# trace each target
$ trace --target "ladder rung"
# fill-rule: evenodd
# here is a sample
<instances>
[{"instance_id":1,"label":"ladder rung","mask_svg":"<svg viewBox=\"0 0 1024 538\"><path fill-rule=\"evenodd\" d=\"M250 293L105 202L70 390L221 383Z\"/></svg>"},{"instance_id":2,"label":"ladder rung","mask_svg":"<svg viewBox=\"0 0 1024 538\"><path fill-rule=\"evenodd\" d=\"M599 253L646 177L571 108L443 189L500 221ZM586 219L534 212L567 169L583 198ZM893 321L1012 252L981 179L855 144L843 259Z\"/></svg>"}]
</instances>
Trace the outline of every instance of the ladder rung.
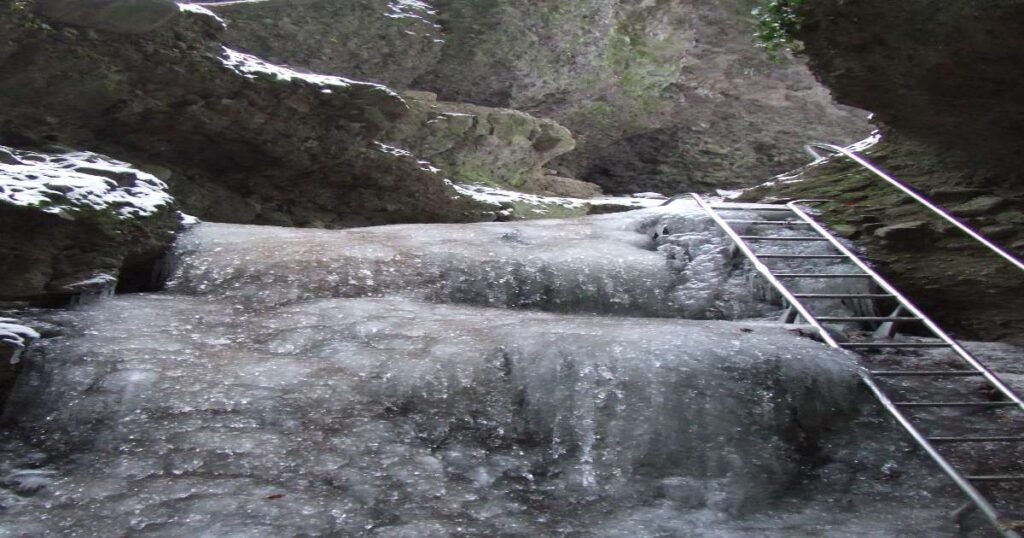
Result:
<instances>
[{"instance_id":1,"label":"ladder rung","mask_svg":"<svg viewBox=\"0 0 1024 538\"><path fill-rule=\"evenodd\" d=\"M866 349L873 348L898 348L902 347L909 348L935 348L950 347L950 344L939 342L894 342L890 343L884 342L862 342L860 343L839 343L839 347L855 349L862 348Z\"/></svg>"},{"instance_id":2,"label":"ladder rung","mask_svg":"<svg viewBox=\"0 0 1024 538\"><path fill-rule=\"evenodd\" d=\"M985 442L1024 442L1024 437L1014 436L963 436L959 437L949 436L928 437L928 441L935 443L962 443Z\"/></svg>"},{"instance_id":3,"label":"ladder rung","mask_svg":"<svg viewBox=\"0 0 1024 538\"><path fill-rule=\"evenodd\" d=\"M797 255L793 254L788 255L786 254L756 254L758 258L785 259L845 259L848 257L844 255L812 254L801 254Z\"/></svg>"},{"instance_id":4,"label":"ladder rung","mask_svg":"<svg viewBox=\"0 0 1024 538\"><path fill-rule=\"evenodd\" d=\"M1011 401L985 402L959 401L961 402L894 402L894 405L902 407L999 407L1016 406L1017 404Z\"/></svg>"},{"instance_id":5,"label":"ladder rung","mask_svg":"<svg viewBox=\"0 0 1024 538\"><path fill-rule=\"evenodd\" d=\"M781 241L785 242L806 241L828 241L827 238L819 236L789 236L791 237L755 236L746 235L738 237L744 240L763 241Z\"/></svg>"},{"instance_id":6,"label":"ladder rung","mask_svg":"<svg viewBox=\"0 0 1024 538\"><path fill-rule=\"evenodd\" d=\"M872 375L883 377L889 376L894 377L906 376L911 377L917 376L932 377L965 377L982 376L982 372L967 370L963 371L941 370L875 370L869 371Z\"/></svg>"},{"instance_id":7,"label":"ladder rung","mask_svg":"<svg viewBox=\"0 0 1024 538\"><path fill-rule=\"evenodd\" d=\"M983 482L1009 482L1024 481L1024 475L968 475L963 477L970 481Z\"/></svg>"},{"instance_id":8,"label":"ladder rung","mask_svg":"<svg viewBox=\"0 0 1024 538\"><path fill-rule=\"evenodd\" d=\"M779 221L757 220L738 220L722 219L726 222L732 224L768 225L782 226L787 225L796 225L811 226L807 222L796 220L783 220Z\"/></svg>"},{"instance_id":9,"label":"ladder rung","mask_svg":"<svg viewBox=\"0 0 1024 538\"><path fill-rule=\"evenodd\" d=\"M815 318L819 321L830 322L840 322L844 321L857 322L869 322L873 321L882 322L911 321L920 321L923 319L919 317L897 317L875 316L847 317L837 317L823 316Z\"/></svg>"},{"instance_id":10,"label":"ladder rung","mask_svg":"<svg viewBox=\"0 0 1024 538\"><path fill-rule=\"evenodd\" d=\"M783 206L729 206L713 205L708 207L712 208L710 209L721 210L750 211L787 211L792 212L791 208Z\"/></svg>"},{"instance_id":11,"label":"ladder rung","mask_svg":"<svg viewBox=\"0 0 1024 538\"><path fill-rule=\"evenodd\" d=\"M854 273L850 274L836 273L774 273L774 276L781 278L872 278L871 275L864 273Z\"/></svg>"},{"instance_id":12,"label":"ladder rung","mask_svg":"<svg viewBox=\"0 0 1024 538\"><path fill-rule=\"evenodd\" d=\"M803 294L797 293L792 295L796 298L819 299L882 299L893 298L894 296L890 294L819 294L809 293Z\"/></svg>"}]
</instances>

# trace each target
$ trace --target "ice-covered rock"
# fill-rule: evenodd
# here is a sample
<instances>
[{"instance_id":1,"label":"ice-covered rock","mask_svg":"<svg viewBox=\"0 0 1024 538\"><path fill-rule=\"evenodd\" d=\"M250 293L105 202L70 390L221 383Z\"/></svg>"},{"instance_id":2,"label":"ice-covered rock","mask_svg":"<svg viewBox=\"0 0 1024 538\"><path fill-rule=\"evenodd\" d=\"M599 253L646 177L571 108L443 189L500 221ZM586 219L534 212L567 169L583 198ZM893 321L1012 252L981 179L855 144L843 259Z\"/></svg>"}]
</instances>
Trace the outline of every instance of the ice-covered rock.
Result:
<instances>
[{"instance_id":1,"label":"ice-covered rock","mask_svg":"<svg viewBox=\"0 0 1024 538\"><path fill-rule=\"evenodd\" d=\"M112 289L119 276L149 275L151 262L166 251L180 225L174 201L161 180L131 164L91 152L62 150L50 152L21 150L0 145L0 251L7 262L0 267L0 299L38 298L43 295L68 296L89 291L98 286Z\"/></svg>"},{"instance_id":2,"label":"ice-covered rock","mask_svg":"<svg viewBox=\"0 0 1024 538\"><path fill-rule=\"evenodd\" d=\"M493 536L511 528L546 536L569 524L596 531L605 519L651 503L737 514L752 510L797 478L806 442L841 424L852 411L856 379L851 362L843 355L770 325L563 315L429 304L403 299L325 299L256 309L203 296L124 296L69 315L81 336L46 341L46 360L25 373L34 388L14 396L20 423L47 451L77 454L47 485L46 506L25 501L5 514L7 528L56 535L73 528L88 535L110 535L138 529L184 536L203 532L369 536L377 526L387 535L440 525L444 531Z\"/></svg>"},{"instance_id":3,"label":"ice-covered rock","mask_svg":"<svg viewBox=\"0 0 1024 538\"><path fill-rule=\"evenodd\" d=\"M38 339L40 335L36 331L29 327L17 323L16 319L0 317L0 347L5 347L13 349L8 360L10 364L17 364L20 360L21 354L28 345L34 340Z\"/></svg>"},{"instance_id":4,"label":"ice-covered rock","mask_svg":"<svg viewBox=\"0 0 1024 538\"><path fill-rule=\"evenodd\" d=\"M626 213L574 219L430 226L404 225L335 231L206 224L192 228L178 242L180 265L170 287L181 293L235 297L257 303L277 304L321 297L373 297L396 293L428 300L502 307L528 307L563 312L587 312L650 316L734 319L772 312L775 308L752 300L746 270L734 265L727 238L692 203L678 202L673 205ZM668 227L691 232L693 259L673 258L658 250L664 239L651 238Z\"/></svg>"},{"instance_id":5,"label":"ice-covered rock","mask_svg":"<svg viewBox=\"0 0 1024 538\"><path fill-rule=\"evenodd\" d=\"M779 326L769 293L735 258L723 234L690 203L679 200L647 210L562 221L388 227L337 231L201 224L181 240L181 267L170 292L127 295L47 316L63 328L63 337L44 339L28 360L3 416L13 426L0 432L0 532L30 535L446 536L783 537L827 531L834 536L892 536L908 526L934 537L952 537L956 530L940 515L956 503L919 455L904 449L898 430L866 404L850 357ZM684 320L677 316L747 318L767 314L770 321Z\"/></svg>"},{"instance_id":6,"label":"ice-covered rock","mask_svg":"<svg viewBox=\"0 0 1024 538\"><path fill-rule=\"evenodd\" d=\"M169 208L173 198L166 192L167 185L151 174L141 171L130 164L86 151L51 153L20 150L0 145L0 203L33 208L73 220L77 212L109 210L119 218L133 218L151 216L161 208Z\"/></svg>"}]
</instances>

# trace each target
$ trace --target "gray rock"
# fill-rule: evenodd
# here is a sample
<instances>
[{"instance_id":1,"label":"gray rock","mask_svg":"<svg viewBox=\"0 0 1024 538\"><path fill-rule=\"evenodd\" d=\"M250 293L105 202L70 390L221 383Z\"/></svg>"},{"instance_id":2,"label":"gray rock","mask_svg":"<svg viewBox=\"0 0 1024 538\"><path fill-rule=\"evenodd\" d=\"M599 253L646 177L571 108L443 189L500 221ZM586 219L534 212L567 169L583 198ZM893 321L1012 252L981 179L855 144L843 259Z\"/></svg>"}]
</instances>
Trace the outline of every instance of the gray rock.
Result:
<instances>
[{"instance_id":1,"label":"gray rock","mask_svg":"<svg viewBox=\"0 0 1024 538\"><path fill-rule=\"evenodd\" d=\"M1006 200L997 196L989 195L980 196L951 209L951 213L957 216L964 217L975 217L988 215L993 213L1006 204Z\"/></svg>"},{"instance_id":2,"label":"gray rock","mask_svg":"<svg viewBox=\"0 0 1024 538\"><path fill-rule=\"evenodd\" d=\"M546 191L545 185L536 184L544 173L543 166L552 159L573 149L575 142L569 130L553 121L539 118L515 110L439 101L434 94L426 92L402 92L411 111L408 115L392 125L384 135L383 141L408 150L443 170L446 176L458 182L486 184L528 192L541 193Z\"/></svg>"},{"instance_id":3,"label":"gray rock","mask_svg":"<svg viewBox=\"0 0 1024 538\"><path fill-rule=\"evenodd\" d=\"M962 155L969 164L967 179L982 169L999 172L996 181L1005 183L1008 175L1018 185L1024 154L1021 148L1022 131L1019 118L1024 117L1024 93L1010 90L1024 85L1024 32L1019 31L1024 15L1024 4L1018 1L978 2L971 0L945 0L941 2L876 0L820 0L802 2L799 36L816 77L827 85L838 102L874 111L878 119L899 136L933 147L937 153ZM952 36L970 36L964 39L948 39Z\"/></svg>"},{"instance_id":4,"label":"gray rock","mask_svg":"<svg viewBox=\"0 0 1024 538\"><path fill-rule=\"evenodd\" d=\"M985 237L991 239L1004 239L1015 236L1019 233L1018 227L1010 224L997 224L993 225L985 226L977 230Z\"/></svg>"},{"instance_id":5,"label":"gray rock","mask_svg":"<svg viewBox=\"0 0 1024 538\"><path fill-rule=\"evenodd\" d=\"M1017 211L1006 211L995 215L994 219L998 222L1008 224L1020 226L1024 225L1024 213Z\"/></svg>"},{"instance_id":6,"label":"gray rock","mask_svg":"<svg viewBox=\"0 0 1024 538\"><path fill-rule=\"evenodd\" d=\"M132 34L149 32L165 24L181 12L174 0L37 0L33 8L35 12L47 18L66 24L119 33Z\"/></svg>"},{"instance_id":7,"label":"gray rock","mask_svg":"<svg viewBox=\"0 0 1024 538\"><path fill-rule=\"evenodd\" d=\"M909 246L917 245L922 247L921 242L928 239L933 235L933 231L929 223L922 221L911 221L882 227L874 230L873 235L877 238L889 242L896 242Z\"/></svg>"},{"instance_id":8,"label":"gray rock","mask_svg":"<svg viewBox=\"0 0 1024 538\"><path fill-rule=\"evenodd\" d=\"M986 194L985 189L964 187L940 187L928 191L928 195L931 200L940 203L961 203L978 196Z\"/></svg>"}]
</instances>

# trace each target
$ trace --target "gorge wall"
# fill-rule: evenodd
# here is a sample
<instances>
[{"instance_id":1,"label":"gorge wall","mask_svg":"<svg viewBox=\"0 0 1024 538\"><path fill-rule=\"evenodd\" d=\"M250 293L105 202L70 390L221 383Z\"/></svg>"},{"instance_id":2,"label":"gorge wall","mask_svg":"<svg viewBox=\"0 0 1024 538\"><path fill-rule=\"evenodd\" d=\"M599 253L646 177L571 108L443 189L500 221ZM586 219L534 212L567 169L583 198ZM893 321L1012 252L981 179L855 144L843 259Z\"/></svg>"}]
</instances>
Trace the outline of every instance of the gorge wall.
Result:
<instances>
[{"instance_id":1,"label":"gorge wall","mask_svg":"<svg viewBox=\"0 0 1024 538\"><path fill-rule=\"evenodd\" d=\"M797 12L802 24L795 31L814 74L828 86L838 101L872 111L882 131L882 142L867 152L868 158L1019 258L1024 256L1024 94L1018 90L1024 80L1019 66L1024 64L1024 1L1013 0L978 3L960 0L942 2L866 0L805 0ZM962 337L1020 342L1024 324L1024 301L1018 292L1024 285L1024 275L906 196L843 158L802 169L785 180L747 193L745 199L827 198L834 201L819 208L834 230L859 244L888 278L941 323Z\"/></svg>"},{"instance_id":2,"label":"gorge wall","mask_svg":"<svg viewBox=\"0 0 1024 538\"><path fill-rule=\"evenodd\" d=\"M916 144L934 149L946 168L960 169L963 181L995 187L1020 185L1020 169L1024 161L1024 92L1019 91L1024 81L1024 2L1017 0L994 0L981 3L959 0L941 2L868 0L849 2L833 0L806 0L799 13L803 23L797 33L814 74L830 88L838 101L874 112L878 122Z\"/></svg>"},{"instance_id":3,"label":"gorge wall","mask_svg":"<svg viewBox=\"0 0 1024 538\"><path fill-rule=\"evenodd\" d=\"M863 112L834 104L829 95L799 60L772 61L752 44L751 0L703 2L697 0L540 2L521 0L439 0L428 3L396 0L295 0L205 4L228 21L227 42L271 60L323 72L344 74L406 88L435 92L441 99L512 108L556 120L576 133L577 149L558 158L550 166L560 174L597 183L610 192L662 191L671 193L749 184L804 163L801 146L811 138L850 142L870 132Z\"/></svg>"}]
</instances>

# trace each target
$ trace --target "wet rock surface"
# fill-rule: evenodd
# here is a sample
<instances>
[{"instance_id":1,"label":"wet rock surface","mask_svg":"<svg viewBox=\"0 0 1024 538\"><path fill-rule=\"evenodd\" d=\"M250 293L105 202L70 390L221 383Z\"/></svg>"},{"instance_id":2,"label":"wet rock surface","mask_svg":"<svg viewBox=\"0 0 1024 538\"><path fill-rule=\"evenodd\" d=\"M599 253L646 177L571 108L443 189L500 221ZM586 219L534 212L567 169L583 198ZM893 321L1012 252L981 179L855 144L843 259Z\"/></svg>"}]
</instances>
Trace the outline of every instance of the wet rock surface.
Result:
<instances>
[{"instance_id":1,"label":"wet rock surface","mask_svg":"<svg viewBox=\"0 0 1024 538\"><path fill-rule=\"evenodd\" d=\"M557 121L575 132L578 148L554 161L559 174L593 182L612 193L651 190L670 193L746 184L796 166L802 161L801 145L809 139L853 141L870 130L862 112L834 105L828 94L798 60L774 63L752 46L749 0L706 3L689 0L662 2L557 2L436 0L428 3L386 0L282 2L272 1L210 6L230 22L226 38L235 45L282 62L326 72L356 75L399 87L436 92L442 100L512 108ZM410 62L402 51L408 51L420 61Z\"/></svg>"}]
</instances>

